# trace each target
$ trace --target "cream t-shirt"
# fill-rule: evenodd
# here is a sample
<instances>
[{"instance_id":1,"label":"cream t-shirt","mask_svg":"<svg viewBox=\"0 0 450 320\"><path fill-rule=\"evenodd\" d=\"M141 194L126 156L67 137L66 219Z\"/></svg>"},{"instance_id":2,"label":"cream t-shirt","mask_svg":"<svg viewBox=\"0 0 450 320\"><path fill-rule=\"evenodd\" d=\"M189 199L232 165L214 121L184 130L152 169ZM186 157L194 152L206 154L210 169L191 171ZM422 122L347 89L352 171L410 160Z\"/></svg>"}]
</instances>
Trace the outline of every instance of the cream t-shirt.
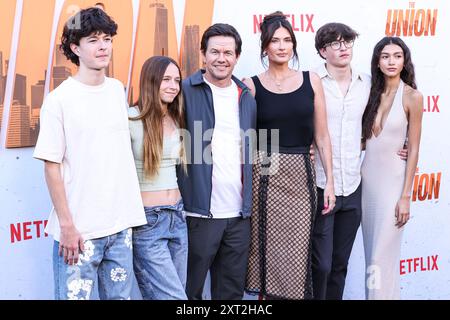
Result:
<instances>
[{"instance_id":1,"label":"cream t-shirt","mask_svg":"<svg viewBox=\"0 0 450 320\"><path fill-rule=\"evenodd\" d=\"M33 157L61 164L62 174L69 209L75 226L85 240L99 238L114 234L130 227L146 224L146 219L142 203L137 176L132 153L128 123L127 106L123 85L120 81L106 77L104 83L98 86L88 86L70 77L57 88L48 94L42 106L40 117L40 131ZM53 236L59 242L60 230L57 215L53 207L45 231Z\"/></svg>"}]
</instances>

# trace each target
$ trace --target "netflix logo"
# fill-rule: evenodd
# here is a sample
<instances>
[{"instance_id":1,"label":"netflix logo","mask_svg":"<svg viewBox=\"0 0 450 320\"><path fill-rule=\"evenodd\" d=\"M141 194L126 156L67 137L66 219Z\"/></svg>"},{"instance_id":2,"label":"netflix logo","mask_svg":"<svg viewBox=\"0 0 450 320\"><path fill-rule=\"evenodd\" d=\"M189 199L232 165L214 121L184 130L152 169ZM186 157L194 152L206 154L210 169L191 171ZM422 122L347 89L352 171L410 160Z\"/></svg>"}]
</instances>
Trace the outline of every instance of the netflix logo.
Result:
<instances>
[{"instance_id":1,"label":"netflix logo","mask_svg":"<svg viewBox=\"0 0 450 320\"><path fill-rule=\"evenodd\" d=\"M425 97L424 98L424 107L423 112L434 113L440 113L439 104L439 95L433 95Z\"/></svg>"},{"instance_id":2,"label":"netflix logo","mask_svg":"<svg viewBox=\"0 0 450 320\"><path fill-rule=\"evenodd\" d=\"M400 275L419 272L432 271L439 271L438 262L438 255L433 255L425 257L420 257L405 259L400 261Z\"/></svg>"},{"instance_id":3,"label":"netflix logo","mask_svg":"<svg viewBox=\"0 0 450 320\"><path fill-rule=\"evenodd\" d=\"M307 32L314 33L315 31L313 23L314 14L285 14L286 18L291 24L294 32ZM260 32L260 25L262 22L265 15L259 14L255 14L253 17L253 33L255 34Z\"/></svg>"},{"instance_id":4,"label":"netflix logo","mask_svg":"<svg viewBox=\"0 0 450 320\"><path fill-rule=\"evenodd\" d=\"M46 226L48 221L46 220L40 220L36 221L20 222L14 224L10 224L10 235L11 243L14 243L28 240L37 239L43 237L48 237L48 234L44 232Z\"/></svg>"}]
</instances>

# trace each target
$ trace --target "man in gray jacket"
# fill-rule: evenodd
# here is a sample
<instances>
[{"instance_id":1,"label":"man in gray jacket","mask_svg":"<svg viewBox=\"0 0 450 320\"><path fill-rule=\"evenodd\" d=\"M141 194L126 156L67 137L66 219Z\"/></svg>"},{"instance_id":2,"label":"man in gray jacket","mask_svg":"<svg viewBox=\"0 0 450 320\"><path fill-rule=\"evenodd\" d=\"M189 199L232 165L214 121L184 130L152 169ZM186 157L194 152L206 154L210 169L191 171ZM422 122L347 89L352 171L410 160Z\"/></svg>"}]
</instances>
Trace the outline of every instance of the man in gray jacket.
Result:
<instances>
[{"instance_id":1,"label":"man in gray jacket","mask_svg":"<svg viewBox=\"0 0 450 320\"><path fill-rule=\"evenodd\" d=\"M241 53L242 40L235 28L227 24L214 24L204 32L201 42L201 50L205 68L183 81L183 90L185 102L186 126L191 138L190 143L186 148L188 162L186 172L179 168L178 182L182 195L187 216L189 244L188 255L187 295L189 299L201 299L206 276L209 269L211 276L211 299L242 299L244 289L250 239L250 217L252 202L252 193L251 186L252 172L251 157L254 141L248 133L256 128L256 102L245 85L231 74Z\"/></svg>"}]
</instances>

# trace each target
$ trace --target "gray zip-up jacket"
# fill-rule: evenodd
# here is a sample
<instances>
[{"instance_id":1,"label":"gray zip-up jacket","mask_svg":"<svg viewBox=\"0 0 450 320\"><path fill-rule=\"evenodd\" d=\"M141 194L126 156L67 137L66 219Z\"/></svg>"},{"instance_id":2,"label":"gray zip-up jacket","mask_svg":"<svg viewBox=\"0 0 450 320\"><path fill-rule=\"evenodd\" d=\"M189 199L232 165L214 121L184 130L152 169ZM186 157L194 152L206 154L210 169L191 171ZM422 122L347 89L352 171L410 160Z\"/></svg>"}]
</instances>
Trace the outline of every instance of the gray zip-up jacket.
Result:
<instances>
[{"instance_id":1,"label":"gray zip-up jacket","mask_svg":"<svg viewBox=\"0 0 450 320\"><path fill-rule=\"evenodd\" d=\"M178 183L186 211L212 217L210 210L212 186L212 172L213 168L212 161L205 161L204 153L208 152L211 157L211 140L203 139L205 131L209 129L214 129L215 119L212 92L210 88L203 79L204 70L200 70L182 82L184 99L186 127L191 137L190 146L186 145L186 154L188 161L186 175L179 165L178 170ZM250 216L252 207L252 159L256 145L256 102L249 90L243 83L233 76L232 80L237 84L239 91L239 116L240 128L245 134L241 134L243 161L242 170L243 192L243 204L241 214L244 219ZM197 130L194 130L196 122ZM254 134L249 134L252 130Z\"/></svg>"}]
</instances>

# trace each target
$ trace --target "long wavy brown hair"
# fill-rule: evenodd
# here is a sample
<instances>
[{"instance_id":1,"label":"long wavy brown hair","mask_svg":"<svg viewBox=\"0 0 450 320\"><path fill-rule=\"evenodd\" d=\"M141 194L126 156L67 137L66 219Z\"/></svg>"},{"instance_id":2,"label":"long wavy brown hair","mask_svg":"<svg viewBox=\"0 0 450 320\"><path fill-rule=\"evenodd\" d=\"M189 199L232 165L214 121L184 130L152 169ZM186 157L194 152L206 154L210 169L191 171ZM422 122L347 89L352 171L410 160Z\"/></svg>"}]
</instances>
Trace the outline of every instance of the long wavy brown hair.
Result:
<instances>
[{"instance_id":1,"label":"long wavy brown hair","mask_svg":"<svg viewBox=\"0 0 450 320\"><path fill-rule=\"evenodd\" d=\"M129 119L131 120L142 121L144 129L143 156L144 162L144 175L149 178L154 177L158 172L161 161L163 149L163 123L164 113L159 94L161 83L167 68L170 64L174 64L178 69L180 76L180 91L173 101L167 107L167 116L170 116L179 129L185 129L185 123L181 78L181 72L177 62L170 58L165 56L153 56L144 63L141 70L139 87L140 91L138 100L135 104L139 111L140 115ZM182 143L180 153L180 162L185 168L185 152L184 143ZM179 140L183 140L182 135Z\"/></svg>"},{"instance_id":2,"label":"long wavy brown hair","mask_svg":"<svg viewBox=\"0 0 450 320\"><path fill-rule=\"evenodd\" d=\"M415 75L414 66L411 59L411 54L409 49L405 43L399 37L385 37L379 41L374 48L371 63L371 72L372 76L371 81L371 87L369 99L363 115L362 124L362 141L364 142L372 137L372 129L376 116L381 100L381 96L385 88L385 79L384 75L378 66L382 50L383 50L386 45L393 44L398 45L402 49L404 57L404 67L400 74L400 78L408 85L414 89L418 89L415 82Z\"/></svg>"}]
</instances>

